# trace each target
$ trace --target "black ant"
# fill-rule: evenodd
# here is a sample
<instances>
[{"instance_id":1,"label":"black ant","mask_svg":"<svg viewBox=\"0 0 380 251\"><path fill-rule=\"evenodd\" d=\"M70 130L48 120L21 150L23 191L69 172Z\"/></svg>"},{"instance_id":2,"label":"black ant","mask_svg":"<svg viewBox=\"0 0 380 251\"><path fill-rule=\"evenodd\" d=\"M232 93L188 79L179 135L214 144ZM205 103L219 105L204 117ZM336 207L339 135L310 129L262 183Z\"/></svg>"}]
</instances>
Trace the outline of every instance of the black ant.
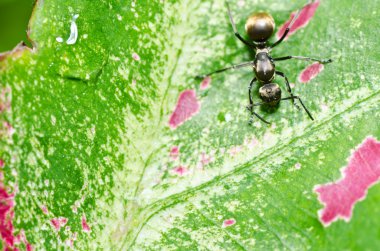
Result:
<instances>
[{"instance_id":1,"label":"black ant","mask_svg":"<svg viewBox=\"0 0 380 251\"><path fill-rule=\"evenodd\" d=\"M303 103L300 97L293 95L288 79L284 73L275 70L275 62L291 59L296 59L310 61L315 61L324 64L331 63L332 59L318 59L300 56L289 56L274 58L270 57L270 51L284 40L289 32L291 27L298 16L299 12L294 16L281 38L272 45L268 45L268 39L273 35L275 24L273 17L270 14L262 12L252 14L247 20L245 27L247 33L252 42L245 39L238 32L229 7L228 2L226 2L229 17L235 36L246 45L255 51L255 56L254 61L245 62L215 71L205 75L197 76L197 78L203 78L232 69L236 69L245 67L252 66L255 76L250 83L249 88L249 106L246 107L251 113L252 116L254 115L264 122L270 124L252 109L256 106L267 105L271 107L276 107L281 100L292 100L293 104L299 109L293 100L297 99L300 103L312 121L314 119ZM273 83L276 74L277 75L285 79L287 90L290 95L290 97L281 98L281 90L278 84ZM253 103L251 93L253 84L258 81L261 86L259 90L259 95L262 101L258 103ZM253 118L251 117L250 123Z\"/></svg>"}]
</instances>

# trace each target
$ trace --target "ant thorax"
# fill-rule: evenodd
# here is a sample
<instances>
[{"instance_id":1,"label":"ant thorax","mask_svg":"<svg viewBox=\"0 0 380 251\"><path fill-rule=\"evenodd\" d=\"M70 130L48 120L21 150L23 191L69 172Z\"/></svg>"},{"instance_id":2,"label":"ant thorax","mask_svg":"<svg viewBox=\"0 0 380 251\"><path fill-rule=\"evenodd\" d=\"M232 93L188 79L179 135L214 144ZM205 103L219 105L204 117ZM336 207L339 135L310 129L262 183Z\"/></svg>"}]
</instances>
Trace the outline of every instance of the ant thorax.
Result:
<instances>
[{"instance_id":1,"label":"ant thorax","mask_svg":"<svg viewBox=\"0 0 380 251\"><path fill-rule=\"evenodd\" d=\"M274 79L275 73L275 66L273 62L271 60L268 53L268 49L257 49L257 50L254 62L254 72L256 77L259 82L264 83L264 84L269 83Z\"/></svg>"}]
</instances>

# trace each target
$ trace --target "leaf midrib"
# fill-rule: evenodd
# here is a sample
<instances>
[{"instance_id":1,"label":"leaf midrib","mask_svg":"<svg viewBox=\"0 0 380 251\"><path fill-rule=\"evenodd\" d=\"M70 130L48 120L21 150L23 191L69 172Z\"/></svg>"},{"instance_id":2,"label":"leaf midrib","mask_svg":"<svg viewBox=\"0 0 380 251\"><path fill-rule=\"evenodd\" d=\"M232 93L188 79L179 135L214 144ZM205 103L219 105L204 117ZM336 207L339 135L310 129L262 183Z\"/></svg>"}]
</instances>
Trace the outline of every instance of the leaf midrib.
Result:
<instances>
[{"instance_id":1,"label":"leaf midrib","mask_svg":"<svg viewBox=\"0 0 380 251\"><path fill-rule=\"evenodd\" d=\"M133 232L127 233L127 237L123 243L121 249L127 244L129 249L134 245L139 233L151 218L160 212L172 206L186 201L190 198L196 195L196 192L227 178L231 176L239 173L249 168L252 168L252 166L265 160L270 156L282 152L286 146L294 144L306 136L322 129L327 124L345 114L350 112L362 104L375 98L380 95L380 90L368 96L357 101L347 108L327 118L316 125L308 128L301 134L283 143L279 146L268 148L261 157L240 164L233 170L215 177L208 181L179 193L173 194L165 198L159 200L140 209L139 221L139 225L135 227ZM135 233L131 238L127 238L134 233ZM149 212L153 212L151 214L147 215ZM128 240L130 240L130 244L128 244Z\"/></svg>"}]
</instances>

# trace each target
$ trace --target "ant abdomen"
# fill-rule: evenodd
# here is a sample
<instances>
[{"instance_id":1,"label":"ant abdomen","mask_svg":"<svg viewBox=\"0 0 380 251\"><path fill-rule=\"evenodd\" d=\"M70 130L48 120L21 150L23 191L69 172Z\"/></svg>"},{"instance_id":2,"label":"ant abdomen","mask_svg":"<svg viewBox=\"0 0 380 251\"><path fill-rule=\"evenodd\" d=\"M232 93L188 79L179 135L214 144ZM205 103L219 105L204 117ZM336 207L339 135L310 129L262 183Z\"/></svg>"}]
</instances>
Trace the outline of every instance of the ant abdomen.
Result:
<instances>
[{"instance_id":1,"label":"ant abdomen","mask_svg":"<svg viewBox=\"0 0 380 251\"><path fill-rule=\"evenodd\" d=\"M278 84L272 83L267 83L269 84L265 84L259 89L259 93L260 97L263 101L264 102L271 106L275 106L276 105L280 102L281 98L281 89Z\"/></svg>"}]
</instances>

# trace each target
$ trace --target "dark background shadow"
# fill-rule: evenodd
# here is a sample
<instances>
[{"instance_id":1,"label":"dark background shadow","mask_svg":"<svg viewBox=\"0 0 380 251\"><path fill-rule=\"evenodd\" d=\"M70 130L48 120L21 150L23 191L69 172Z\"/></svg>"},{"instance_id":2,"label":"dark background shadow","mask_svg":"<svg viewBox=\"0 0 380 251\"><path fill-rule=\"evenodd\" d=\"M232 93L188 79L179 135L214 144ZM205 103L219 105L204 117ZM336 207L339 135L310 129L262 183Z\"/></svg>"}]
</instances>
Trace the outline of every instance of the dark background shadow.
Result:
<instances>
[{"instance_id":1,"label":"dark background shadow","mask_svg":"<svg viewBox=\"0 0 380 251\"><path fill-rule=\"evenodd\" d=\"M0 52L11 50L19 43L23 41L30 46L30 43L27 38L27 30L29 19L31 15L35 0L0 0Z\"/></svg>"}]
</instances>

